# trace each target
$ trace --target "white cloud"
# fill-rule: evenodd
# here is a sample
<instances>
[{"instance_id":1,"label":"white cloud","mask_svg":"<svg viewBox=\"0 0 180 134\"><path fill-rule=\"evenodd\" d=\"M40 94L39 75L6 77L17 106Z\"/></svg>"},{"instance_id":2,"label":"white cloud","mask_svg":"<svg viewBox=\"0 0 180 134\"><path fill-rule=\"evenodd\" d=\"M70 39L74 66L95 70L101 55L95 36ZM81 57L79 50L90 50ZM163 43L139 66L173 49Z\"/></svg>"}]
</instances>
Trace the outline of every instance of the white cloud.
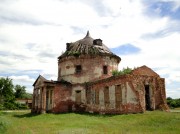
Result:
<instances>
[{"instance_id":1,"label":"white cloud","mask_svg":"<svg viewBox=\"0 0 180 134\"><path fill-rule=\"evenodd\" d=\"M159 18L157 17L152 19L151 17L146 15L146 5L143 4L141 0L132 1L116 0L108 0L98 1L94 0L90 2L86 0L85 1L77 0L70 1L56 0L22 0L14 1L8 0L2 2L0 6L0 72L5 72L10 76L14 77L16 83L19 83L23 85L28 85L28 92L33 89L29 86L34 83L36 73L32 76L25 74L20 74L18 76L12 76L16 71L41 70L41 73L51 79L56 80L57 74L57 58L66 47L66 42L72 42L82 38L85 36L87 30L90 30L90 33L93 38L101 38L106 45L111 48L128 43L140 48L141 52L137 54L133 55L120 56L122 60L119 66L121 68L128 66L130 67L146 65L152 68L162 68L157 71L162 76L167 75L166 80L168 85L175 81L179 81L179 71L174 69L180 68L179 58L180 60L179 51L177 48L179 41L180 43L179 20L173 20L167 17ZM177 9L180 5L179 0L174 0L176 4L173 9ZM175 94L167 92L173 97ZM176 92L176 97L180 94ZM160 0L164 2L169 0Z\"/></svg>"},{"instance_id":2,"label":"white cloud","mask_svg":"<svg viewBox=\"0 0 180 134\"><path fill-rule=\"evenodd\" d=\"M166 89L166 97L171 97L172 96L174 98L179 98L179 96L180 88L176 88L176 89L171 90L173 89Z\"/></svg>"},{"instance_id":3,"label":"white cloud","mask_svg":"<svg viewBox=\"0 0 180 134\"><path fill-rule=\"evenodd\" d=\"M24 83L25 82L30 83L28 82L32 82L36 81L28 76L24 75L22 76L10 76L9 78L13 79L13 82L16 83L23 82Z\"/></svg>"}]
</instances>

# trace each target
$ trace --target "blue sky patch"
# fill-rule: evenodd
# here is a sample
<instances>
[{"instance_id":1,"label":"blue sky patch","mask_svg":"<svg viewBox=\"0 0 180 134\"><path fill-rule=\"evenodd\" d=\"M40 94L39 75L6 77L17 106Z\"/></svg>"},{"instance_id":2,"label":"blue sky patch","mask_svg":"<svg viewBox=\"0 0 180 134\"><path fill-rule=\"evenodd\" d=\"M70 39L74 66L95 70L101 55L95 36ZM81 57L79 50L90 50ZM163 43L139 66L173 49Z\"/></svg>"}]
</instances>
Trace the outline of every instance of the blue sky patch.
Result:
<instances>
[{"instance_id":1,"label":"blue sky patch","mask_svg":"<svg viewBox=\"0 0 180 134\"><path fill-rule=\"evenodd\" d=\"M139 53L141 50L141 49L131 44L123 44L125 45L121 45L115 48L110 48L112 52L118 55L126 55Z\"/></svg>"},{"instance_id":2,"label":"blue sky patch","mask_svg":"<svg viewBox=\"0 0 180 134\"><path fill-rule=\"evenodd\" d=\"M180 7L176 8L175 7L176 3L172 1L164 2L149 1L145 1L147 2L144 2L144 4L147 8L147 11L144 13L148 13L146 14L152 16L169 17L176 20L180 20Z\"/></svg>"}]
</instances>

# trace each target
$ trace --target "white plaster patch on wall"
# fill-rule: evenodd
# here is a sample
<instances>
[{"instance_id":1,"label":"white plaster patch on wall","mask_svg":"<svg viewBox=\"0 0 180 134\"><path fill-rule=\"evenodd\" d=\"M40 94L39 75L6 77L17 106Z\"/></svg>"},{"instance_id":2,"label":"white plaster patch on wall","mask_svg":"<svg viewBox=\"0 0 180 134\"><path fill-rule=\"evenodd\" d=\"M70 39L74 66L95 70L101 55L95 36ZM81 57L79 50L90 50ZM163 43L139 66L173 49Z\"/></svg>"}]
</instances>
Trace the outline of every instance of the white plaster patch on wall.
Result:
<instances>
[{"instance_id":1,"label":"white plaster patch on wall","mask_svg":"<svg viewBox=\"0 0 180 134\"><path fill-rule=\"evenodd\" d=\"M102 74L102 66L101 68L99 67L95 67L94 72L95 75L96 73L96 78L100 77Z\"/></svg>"},{"instance_id":2,"label":"white plaster patch on wall","mask_svg":"<svg viewBox=\"0 0 180 134\"><path fill-rule=\"evenodd\" d=\"M104 92L102 88L99 90L99 101L100 107L104 107Z\"/></svg>"},{"instance_id":3,"label":"white plaster patch on wall","mask_svg":"<svg viewBox=\"0 0 180 134\"><path fill-rule=\"evenodd\" d=\"M67 62L64 62L60 64L61 70L61 76L72 74L74 74L75 70L75 68L73 62L69 61L65 61Z\"/></svg>"},{"instance_id":4,"label":"white plaster patch on wall","mask_svg":"<svg viewBox=\"0 0 180 134\"><path fill-rule=\"evenodd\" d=\"M115 108L115 86L114 85L109 87L109 92L110 104L110 108Z\"/></svg>"},{"instance_id":5,"label":"white plaster patch on wall","mask_svg":"<svg viewBox=\"0 0 180 134\"><path fill-rule=\"evenodd\" d=\"M65 80L72 83L72 84L75 83L82 83L90 81L89 80L89 76L78 77L71 75L67 75L62 77L63 79L64 80Z\"/></svg>"},{"instance_id":6,"label":"white plaster patch on wall","mask_svg":"<svg viewBox=\"0 0 180 134\"><path fill-rule=\"evenodd\" d=\"M129 82L126 82L127 90L127 103L130 103L137 104L137 96L136 95L132 90L128 83Z\"/></svg>"},{"instance_id":7,"label":"white plaster patch on wall","mask_svg":"<svg viewBox=\"0 0 180 134\"><path fill-rule=\"evenodd\" d=\"M89 81L89 77L88 76L78 77L73 76L69 76L69 78L71 78L73 83L81 83L88 82Z\"/></svg>"},{"instance_id":8,"label":"white plaster patch on wall","mask_svg":"<svg viewBox=\"0 0 180 134\"><path fill-rule=\"evenodd\" d=\"M83 87L81 86L75 86L77 87L73 87L72 92L72 96L71 97L72 101L77 101L75 100L76 98L76 91L81 91L81 102L84 103L86 102L85 97L85 91Z\"/></svg>"}]
</instances>

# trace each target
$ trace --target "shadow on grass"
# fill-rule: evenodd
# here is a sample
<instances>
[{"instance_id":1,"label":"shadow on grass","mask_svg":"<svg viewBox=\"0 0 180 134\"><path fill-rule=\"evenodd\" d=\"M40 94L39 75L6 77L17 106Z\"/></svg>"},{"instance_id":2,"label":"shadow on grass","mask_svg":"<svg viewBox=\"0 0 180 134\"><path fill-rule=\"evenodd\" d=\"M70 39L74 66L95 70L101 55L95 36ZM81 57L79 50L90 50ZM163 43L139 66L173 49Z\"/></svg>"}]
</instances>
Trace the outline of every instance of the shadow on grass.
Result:
<instances>
[{"instance_id":1,"label":"shadow on grass","mask_svg":"<svg viewBox=\"0 0 180 134\"><path fill-rule=\"evenodd\" d=\"M24 114L19 114L21 115L17 114L13 115L14 117L21 118L29 118L34 117L40 115L40 114L31 113L28 113Z\"/></svg>"},{"instance_id":2,"label":"shadow on grass","mask_svg":"<svg viewBox=\"0 0 180 134\"><path fill-rule=\"evenodd\" d=\"M75 112L75 114L80 115L89 116L93 117L91 116L96 117L111 117L119 115L117 114L118 115L112 114L105 114L95 113L81 112Z\"/></svg>"},{"instance_id":3,"label":"shadow on grass","mask_svg":"<svg viewBox=\"0 0 180 134\"><path fill-rule=\"evenodd\" d=\"M120 115L121 114L105 114L95 113L81 112L66 112L68 113L64 112L65 113L45 113L48 114L60 115L73 114L85 116L96 117L101 117L105 118L108 117L112 117ZM14 117L21 118L29 118L41 115L43 114L29 113L25 113L27 114L17 114L13 115ZM126 115L125 113L124 115Z\"/></svg>"},{"instance_id":4,"label":"shadow on grass","mask_svg":"<svg viewBox=\"0 0 180 134\"><path fill-rule=\"evenodd\" d=\"M58 113L54 113L48 112L50 113L45 113L47 114L60 115L66 115L70 114L68 115L73 114L85 116L98 117L111 117L116 116L121 114L115 114L117 115L113 114L115 115L111 114L106 114L96 113L82 112L66 112Z\"/></svg>"}]
</instances>

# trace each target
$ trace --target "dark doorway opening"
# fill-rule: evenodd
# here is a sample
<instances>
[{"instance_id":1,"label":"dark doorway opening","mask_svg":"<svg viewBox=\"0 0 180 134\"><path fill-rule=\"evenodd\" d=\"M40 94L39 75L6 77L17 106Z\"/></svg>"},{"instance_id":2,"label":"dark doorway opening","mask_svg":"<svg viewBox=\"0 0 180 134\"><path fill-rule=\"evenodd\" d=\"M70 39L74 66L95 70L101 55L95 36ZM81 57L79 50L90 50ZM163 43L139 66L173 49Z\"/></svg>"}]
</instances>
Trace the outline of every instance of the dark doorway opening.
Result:
<instances>
[{"instance_id":1,"label":"dark doorway opening","mask_svg":"<svg viewBox=\"0 0 180 134\"><path fill-rule=\"evenodd\" d=\"M145 85L145 102L146 110L151 110L150 99L150 90L149 85Z\"/></svg>"},{"instance_id":2,"label":"dark doorway opening","mask_svg":"<svg viewBox=\"0 0 180 134\"><path fill-rule=\"evenodd\" d=\"M108 74L108 67L107 66L103 66L103 74Z\"/></svg>"},{"instance_id":3,"label":"dark doorway opening","mask_svg":"<svg viewBox=\"0 0 180 134\"><path fill-rule=\"evenodd\" d=\"M76 98L75 99L77 104L81 104L81 91L79 90L77 91L76 92Z\"/></svg>"}]
</instances>

